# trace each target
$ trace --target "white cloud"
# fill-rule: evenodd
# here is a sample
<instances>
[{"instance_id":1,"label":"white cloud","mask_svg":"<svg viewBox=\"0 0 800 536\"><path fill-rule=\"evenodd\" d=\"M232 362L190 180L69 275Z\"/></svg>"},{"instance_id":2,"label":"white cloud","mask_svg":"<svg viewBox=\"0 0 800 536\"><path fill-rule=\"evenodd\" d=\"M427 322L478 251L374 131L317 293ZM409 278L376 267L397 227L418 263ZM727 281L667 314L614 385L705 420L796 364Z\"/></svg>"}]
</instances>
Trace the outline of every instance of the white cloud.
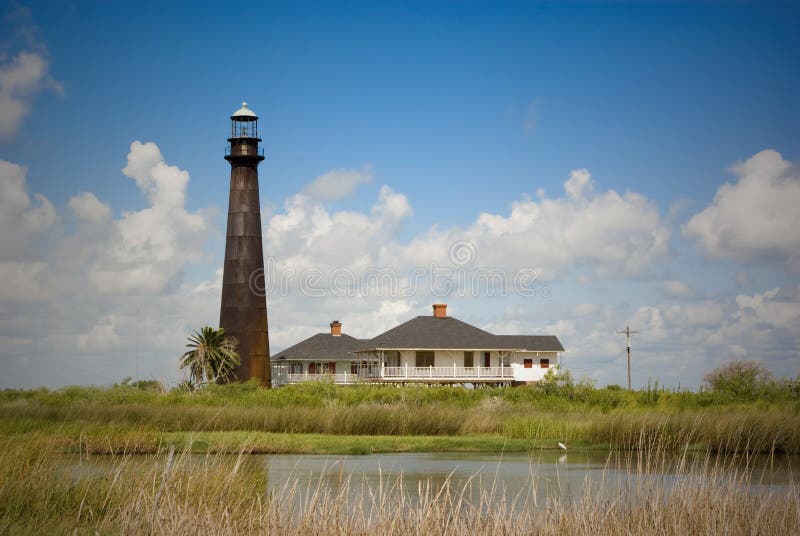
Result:
<instances>
[{"instance_id":1,"label":"white cloud","mask_svg":"<svg viewBox=\"0 0 800 536\"><path fill-rule=\"evenodd\" d=\"M370 166L367 166L361 170L343 169L338 169L330 171L318 177L313 181L304 189L304 193L315 200L324 201L331 201L343 198L351 195L360 184L366 184L372 182L374 175Z\"/></svg>"},{"instance_id":2,"label":"white cloud","mask_svg":"<svg viewBox=\"0 0 800 536\"><path fill-rule=\"evenodd\" d=\"M111 350L117 346L120 342L120 338L116 331L116 321L114 315L110 315L100 319L97 323L93 325L89 331L78 336L78 348L85 351L95 352Z\"/></svg>"},{"instance_id":3,"label":"white cloud","mask_svg":"<svg viewBox=\"0 0 800 536\"><path fill-rule=\"evenodd\" d=\"M588 303L576 305L573 309L573 314L576 316L583 316L592 315L598 312L599 308L598 304Z\"/></svg>"},{"instance_id":4,"label":"white cloud","mask_svg":"<svg viewBox=\"0 0 800 536\"><path fill-rule=\"evenodd\" d=\"M0 66L0 139L9 139L15 135L23 120L30 110L31 101L35 95L43 89L48 88L60 93L62 89L60 84L54 81L49 74L49 63L45 55L36 52L24 51L18 54Z\"/></svg>"},{"instance_id":5,"label":"white cloud","mask_svg":"<svg viewBox=\"0 0 800 536\"><path fill-rule=\"evenodd\" d=\"M4 160L0 160L0 260L11 260L28 255L33 248L33 240L36 235L45 231L52 227L56 220L56 212L51 202L45 197L39 194L33 195L37 203L33 204L28 193L26 178L27 170L23 167Z\"/></svg>"},{"instance_id":6,"label":"white cloud","mask_svg":"<svg viewBox=\"0 0 800 536\"><path fill-rule=\"evenodd\" d=\"M655 205L641 194L598 190L586 170L576 170L565 183L562 197L519 198L507 213L478 215L464 228L434 226L416 236L406 237L401 228L414 212L407 197L384 185L373 204L361 211L331 210L322 199L303 193L287 198L283 207L264 220L265 253L278 262L278 274L310 267L323 269L350 268L356 275L371 267L396 269L402 274L433 261L450 267L449 249L456 240L469 240L476 248L475 266L494 266L510 271L520 266L534 266L555 281L553 299L434 298L425 288L410 296L305 296L294 286L288 295L269 294L270 345L275 352L312 334L327 331L330 319L342 320L347 334L367 338L419 314L429 314L433 301L450 301L450 314L498 333L555 333L566 346L565 362L579 374L590 373L603 382L624 383L624 340L615 332L627 323L642 332L634 340L634 384L642 385L649 375L671 385L695 383L720 360L733 356L763 357L778 374L785 373L798 358L800 289L782 289L725 298L614 305L585 296L602 284L607 295L621 296L619 283L606 278L645 272L666 255L668 232ZM8 341L3 385L59 384L75 382L110 382L135 373L136 332L140 332L142 377L175 379L178 355L190 330L218 322L222 252L204 280L182 276L189 265L201 262L212 224L202 213L185 209L189 174L166 162L156 144L133 142L124 172L141 190L148 206L113 217L111 209L88 191L71 198L68 208L82 224L65 236L51 231L58 216L49 201L33 202L25 184L25 169L10 163L0 164L1 218L16 214L9 222L25 222L0 229L0 240L16 243L46 238L57 242L45 259L0 258L0 341ZM561 297L559 285L577 287L566 274L594 273L574 304ZM651 285L672 285L680 298L693 281L667 283L653 279ZM507 311L500 317L493 316L500 307ZM592 368L598 361L611 363Z\"/></svg>"},{"instance_id":7,"label":"white cloud","mask_svg":"<svg viewBox=\"0 0 800 536\"><path fill-rule=\"evenodd\" d=\"M185 171L165 163L156 144L133 142L124 172L136 182L148 204L140 210L128 211L115 219L110 208L88 191L70 198L68 208L82 224L66 234L53 226L57 216L54 207L44 198L33 204L25 186L25 169L0 160L0 240L3 246L0 250L0 339L13 341L4 356L9 361L3 385L56 385L75 382L108 382L132 375L138 323L141 328L142 372L144 377L175 378L177 356L190 329L217 322L219 311L219 292L214 280L202 284L184 281L184 272L190 264L200 262L208 239L209 224L202 212L187 212L185 201L189 177ZM48 244L30 251L20 246L12 257L12 245Z\"/></svg>"},{"instance_id":8,"label":"white cloud","mask_svg":"<svg viewBox=\"0 0 800 536\"><path fill-rule=\"evenodd\" d=\"M657 380L662 385L698 386L704 373L735 357L762 361L779 376L798 376L800 367L800 286L733 297L720 296L693 302L644 304L633 306L603 304L594 314L584 315L581 306L558 312L556 321L545 325L543 332L557 334L565 347L564 362L578 377L589 376L598 380L601 384L614 383L624 385L626 381L625 336L616 333L627 325L639 333L632 337L632 374L634 387L645 386L648 379ZM527 314L527 323L540 323L530 318L538 310L534 306ZM525 331L533 332L529 325Z\"/></svg>"},{"instance_id":9,"label":"white cloud","mask_svg":"<svg viewBox=\"0 0 800 536\"><path fill-rule=\"evenodd\" d=\"M0 262L0 302L11 303L40 302L53 298L53 292L48 264L40 261L12 262Z\"/></svg>"},{"instance_id":10,"label":"white cloud","mask_svg":"<svg viewBox=\"0 0 800 536\"><path fill-rule=\"evenodd\" d=\"M669 231L662 221L656 206L644 196L633 192L620 194L612 190L594 194L594 184L588 171L581 169L572 172L564 185L567 196L560 198L545 198L535 201L524 197L513 203L509 215L481 213L474 223L462 230L457 228L441 229L434 227L426 234L415 238L403 252L403 257L411 259L419 266L434 261L449 265L448 253L451 245L460 240L467 240L475 246L475 265L483 267L534 268L542 279L549 280L564 277L576 266L587 265L596 275L605 276L641 274L667 253Z\"/></svg>"},{"instance_id":11,"label":"white cloud","mask_svg":"<svg viewBox=\"0 0 800 536\"><path fill-rule=\"evenodd\" d=\"M299 270L312 266L329 270L339 268L364 269L378 264L382 248L393 238L401 222L411 214L411 208L406 197L393 191L387 186L382 186L378 200L371 208L369 214L350 211L328 211L318 202L303 194L297 194L286 201L283 213L277 213L267 220L264 231L266 255L276 259L279 265Z\"/></svg>"},{"instance_id":12,"label":"white cloud","mask_svg":"<svg viewBox=\"0 0 800 536\"><path fill-rule=\"evenodd\" d=\"M112 217L111 210L109 206L99 201L93 193L85 192L71 198L68 203L73 212L78 219L85 222L98 225L110 222Z\"/></svg>"},{"instance_id":13,"label":"white cloud","mask_svg":"<svg viewBox=\"0 0 800 536\"><path fill-rule=\"evenodd\" d=\"M97 290L106 293L163 293L182 272L183 265L200 260L207 235L208 223L200 213L188 212L184 206L189 174L175 166L166 164L157 146L153 142L143 143L134 140L128 155L128 162L122 173L134 180L151 205L136 212L124 212L121 218L114 222L109 242L99 249L97 258L90 269L90 280ZM83 205L91 205L95 217L104 210L98 204L84 199Z\"/></svg>"},{"instance_id":14,"label":"white cloud","mask_svg":"<svg viewBox=\"0 0 800 536\"><path fill-rule=\"evenodd\" d=\"M667 279L662 284L662 290L669 296L677 298L686 298L693 295L693 290L683 282L673 279Z\"/></svg>"},{"instance_id":15,"label":"white cloud","mask_svg":"<svg viewBox=\"0 0 800 536\"><path fill-rule=\"evenodd\" d=\"M754 259L777 259L786 264L790 270L800 273L800 212L797 208L800 204L800 173L775 150L763 150L742 163L734 166L731 171L739 178L735 184L727 183L719 187L712 204L691 218L683 228L684 235L695 240L708 257L749 260Z\"/></svg>"}]
</instances>

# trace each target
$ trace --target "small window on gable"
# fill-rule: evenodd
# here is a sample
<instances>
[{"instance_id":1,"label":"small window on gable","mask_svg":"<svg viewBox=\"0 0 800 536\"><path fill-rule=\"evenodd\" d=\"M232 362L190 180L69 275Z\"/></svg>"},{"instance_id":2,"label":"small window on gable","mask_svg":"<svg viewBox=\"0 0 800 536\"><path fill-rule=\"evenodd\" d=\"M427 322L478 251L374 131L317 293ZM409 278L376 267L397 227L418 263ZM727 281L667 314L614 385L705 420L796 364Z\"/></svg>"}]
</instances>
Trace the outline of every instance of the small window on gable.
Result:
<instances>
[{"instance_id":1,"label":"small window on gable","mask_svg":"<svg viewBox=\"0 0 800 536\"><path fill-rule=\"evenodd\" d=\"M533 359L524 359L524 368L532 368L533 366Z\"/></svg>"},{"instance_id":2,"label":"small window on gable","mask_svg":"<svg viewBox=\"0 0 800 536\"><path fill-rule=\"evenodd\" d=\"M549 368L549 359L540 359L540 368Z\"/></svg>"}]
</instances>

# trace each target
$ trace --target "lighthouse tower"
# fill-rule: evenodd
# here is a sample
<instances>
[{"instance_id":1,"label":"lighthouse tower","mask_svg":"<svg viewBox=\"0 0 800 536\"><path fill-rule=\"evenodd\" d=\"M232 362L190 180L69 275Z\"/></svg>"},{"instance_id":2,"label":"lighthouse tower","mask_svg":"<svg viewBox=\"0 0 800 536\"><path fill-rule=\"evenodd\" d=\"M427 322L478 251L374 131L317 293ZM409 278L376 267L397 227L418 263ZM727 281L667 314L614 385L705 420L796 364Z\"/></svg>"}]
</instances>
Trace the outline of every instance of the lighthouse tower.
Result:
<instances>
[{"instance_id":1,"label":"lighthouse tower","mask_svg":"<svg viewBox=\"0 0 800 536\"><path fill-rule=\"evenodd\" d=\"M229 202L220 319L219 326L223 328L227 337L235 337L238 342L238 352L241 358L241 364L235 373L241 382L257 377L263 386L270 387L270 373L267 313L264 278L264 267L258 179L258 165L264 159L263 149L259 149L258 116L242 102L242 107L231 116L231 132L225 157L231 166Z\"/></svg>"}]
</instances>

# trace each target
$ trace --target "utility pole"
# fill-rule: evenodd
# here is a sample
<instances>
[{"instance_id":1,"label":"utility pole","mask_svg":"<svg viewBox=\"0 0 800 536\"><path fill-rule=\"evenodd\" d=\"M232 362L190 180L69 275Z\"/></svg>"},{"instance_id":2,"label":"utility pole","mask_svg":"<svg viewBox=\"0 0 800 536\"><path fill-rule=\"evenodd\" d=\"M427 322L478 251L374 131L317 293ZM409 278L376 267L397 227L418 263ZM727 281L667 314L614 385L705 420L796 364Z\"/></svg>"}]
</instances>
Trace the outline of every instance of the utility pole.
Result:
<instances>
[{"instance_id":1,"label":"utility pole","mask_svg":"<svg viewBox=\"0 0 800 536\"><path fill-rule=\"evenodd\" d=\"M139 343L140 335L140 311L141 310L137 309L137 319L136 342L136 378L137 386L140 379L139 376L139 357L140 341Z\"/></svg>"},{"instance_id":2,"label":"utility pole","mask_svg":"<svg viewBox=\"0 0 800 536\"><path fill-rule=\"evenodd\" d=\"M632 331L627 324L624 331L617 331L618 334L624 334L626 337L627 363L628 383L628 390L631 391L631 377L630 366L631 344L631 335L640 333L637 331Z\"/></svg>"}]
</instances>

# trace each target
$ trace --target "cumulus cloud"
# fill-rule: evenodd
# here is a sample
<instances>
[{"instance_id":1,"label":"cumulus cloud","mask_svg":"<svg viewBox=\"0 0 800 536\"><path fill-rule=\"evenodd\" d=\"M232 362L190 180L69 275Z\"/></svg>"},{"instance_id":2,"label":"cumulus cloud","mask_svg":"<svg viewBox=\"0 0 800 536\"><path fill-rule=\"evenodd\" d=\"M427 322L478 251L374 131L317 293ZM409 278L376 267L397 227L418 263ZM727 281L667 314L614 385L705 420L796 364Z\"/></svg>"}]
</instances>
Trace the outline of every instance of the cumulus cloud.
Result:
<instances>
[{"instance_id":1,"label":"cumulus cloud","mask_svg":"<svg viewBox=\"0 0 800 536\"><path fill-rule=\"evenodd\" d=\"M40 261L0 261L0 302L11 303L42 302L53 297L52 283L47 263Z\"/></svg>"},{"instance_id":2,"label":"cumulus cloud","mask_svg":"<svg viewBox=\"0 0 800 536\"><path fill-rule=\"evenodd\" d=\"M94 194L89 192L85 192L71 198L68 203L70 208L78 219L85 222L93 224L103 224L107 223L111 220L112 216L110 207L98 200Z\"/></svg>"},{"instance_id":3,"label":"cumulus cloud","mask_svg":"<svg viewBox=\"0 0 800 536\"><path fill-rule=\"evenodd\" d=\"M100 251L89 273L90 280L96 289L105 293L130 293L137 292L160 293L168 290L180 275L185 264L199 260L205 243L208 223L202 214L186 211L185 198L189 175L186 171L167 164L155 143L133 141L123 173L135 182L150 205L142 210L124 213L113 225L109 242ZM71 202L71 207L85 217L105 217L105 207L95 199L84 197Z\"/></svg>"},{"instance_id":4,"label":"cumulus cloud","mask_svg":"<svg viewBox=\"0 0 800 536\"><path fill-rule=\"evenodd\" d=\"M81 224L67 231L55 227L57 215L52 203L40 196L36 202L27 190L24 167L0 161L0 298L0 338L11 341L12 349L3 355L10 360L2 382L6 385L62 384L66 382L110 382L132 374L138 324L141 329L142 372L146 377L175 378L178 353L190 328L216 323L219 312L219 286L214 279L202 283L185 281L184 273L191 264L201 262L210 224L203 212L191 212L185 207L189 173L167 163L155 143L133 142L123 173L136 184L147 204L140 210L125 211L115 219L110 207L90 192L81 193L68 200L68 209ZM44 243L50 246L29 252L23 245Z\"/></svg>"},{"instance_id":5,"label":"cumulus cloud","mask_svg":"<svg viewBox=\"0 0 800 536\"><path fill-rule=\"evenodd\" d=\"M264 232L267 256L274 257L280 265L299 270L312 266L329 269L342 268L363 269L380 262L379 257L382 247L393 238L400 223L412 213L407 198L384 185L381 190L377 201L367 214L351 211L329 211L318 202L305 194L297 194L286 201L283 212L275 214L266 222Z\"/></svg>"},{"instance_id":6,"label":"cumulus cloud","mask_svg":"<svg viewBox=\"0 0 800 536\"><path fill-rule=\"evenodd\" d=\"M10 24L10 28L2 28L9 37L10 42L20 46L20 50L14 54L0 54L0 141L12 138L19 129L25 116L29 113L34 97L43 90L49 90L59 94L63 91L63 86L50 75L50 64L47 49L39 35L38 28L32 24L29 10L18 5L6 13L5 19Z\"/></svg>"},{"instance_id":7,"label":"cumulus cloud","mask_svg":"<svg viewBox=\"0 0 800 536\"><path fill-rule=\"evenodd\" d=\"M800 172L774 150L764 150L730 169L739 179L734 183L726 183L719 187L712 203L703 210L693 216L683 228L683 234L695 241L706 255L713 258L725 258L745 260L762 259L776 259L784 263L792 272L800 272L800 215L797 209L800 204Z\"/></svg>"},{"instance_id":8,"label":"cumulus cloud","mask_svg":"<svg viewBox=\"0 0 800 536\"><path fill-rule=\"evenodd\" d=\"M56 220L56 212L51 202L41 194L34 194L35 203L32 203L28 190L26 178L27 170L23 167L8 161L0 160L0 259L5 260L15 259L25 255L32 250L32 240L36 235L45 231L52 227Z\"/></svg>"},{"instance_id":9,"label":"cumulus cloud","mask_svg":"<svg viewBox=\"0 0 800 536\"><path fill-rule=\"evenodd\" d=\"M24 167L0 162L0 218L4 218L0 239L12 244L48 236L57 243L46 258L4 257L0 263L0 280L7 282L0 293L0 340L7 341L9 366L2 379L3 385L60 384L67 382L111 382L135 372L136 331L141 333L142 377L175 379L177 358L189 330L218 322L222 258L206 269L208 278L184 276L191 264L200 263L213 224L202 212L186 210L189 173L168 163L155 143L133 142L123 174L137 186L147 206L118 214L89 191L70 198L68 208L80 224L65 235L51 232L59 216L47 199L37 200L26 188ZM575 278L565 276L592 272L612 294L617 283L602 278L645 273L667 253L668 230L654 204L641 194L600 189L585 169L568 175L561 196L520 197L507 212L479 214L463 228L435 226L408 238L402 227L414 214L408 197L384 184L372 204L360 211L335 210L325 204L326 196L300 192L264 220L265 255L278 264L278 275L310 268L330 271L344 267L358 274L370 268L394 268L402 274L433 262L451 265L450 250L455 241L466 240L474 246L473 266L493 266L510 271L520 266L532 266L551 279L556 292ZM615 332L628 322L642 332L635 340L634 382L640 386L650 374L666 384L689 383L727 357L741 356L766 358L777 374L785 374L798 356L800 288L781 288L727 298L696 298L690 302L609 304L608 293L595 304L588 283L574 303L560 296L549 302L533 299L443 298L451 304L450 313L496 333L556 333L566 345L565 363L579 375L590 373L602 382L623 383L624 342ZM312 297L293 289L268 295L272 352L326 329L333 318L343 321L346 333L368 338L417 314L430 314L431 295L424 288L409 296L354 295ZM641 280L679 299L692 291L686 281ZM510 301L506 315L495 316Z\"/></svg>"},{"instance_id":10,"label":"cumulus cloud","mask_svg":"<svg viewBox=\"0 0 800 536\"><path fill-rule=\"evenodd\" d=\"M669 230L662 221L657 206L643 195L633 192L618 193L613 190L597 193L591 176L586 169L572 171L564 184L565 197L555 198L544 197L536 201L524 197L513 203L509 214L482 213L468 228L433 229L412 241L403 253L420 265L433 260L446 263L450 245L459 240L469 241L475 248L475 265L487 267L535 268L542 279L550 280L563 277L575 266L587 266L598 276L632 275L644 272L667 253Z\"/></svg>"},{"instance_id":11,"label":"cumulus cloud","mask_svg":"<svg viewBox=\"0 0 800 536\"><path fill-rule=\"evenodd\" d=\"M369 183L373 181L374 175L370 166L367 166L361 170L345 169L338 169L330 171L318 177L313 181L304 189L304 193L313 199L321 201L331 201L343 198L352 194L359 185Z\"/></svg>"}]
</instances>

